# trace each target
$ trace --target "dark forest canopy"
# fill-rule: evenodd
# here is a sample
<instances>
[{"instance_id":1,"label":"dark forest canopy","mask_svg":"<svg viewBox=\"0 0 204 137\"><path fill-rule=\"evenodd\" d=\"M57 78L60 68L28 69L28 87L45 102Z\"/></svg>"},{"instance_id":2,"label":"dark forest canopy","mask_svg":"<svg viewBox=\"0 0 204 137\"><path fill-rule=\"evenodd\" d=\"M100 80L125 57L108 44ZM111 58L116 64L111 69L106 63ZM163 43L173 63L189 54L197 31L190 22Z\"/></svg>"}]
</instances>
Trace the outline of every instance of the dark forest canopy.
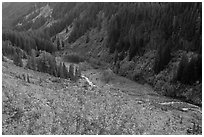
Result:
<instances>
[{"instance_id":1,"label":"dark forest canopy","mask_svg":"<svg viewBox=\"0 0 204 137\"><path fill-rule=\"evenodd\" d=\"M86 33L89 29L97 27L100 31L102 20L106 20L106 28L108 36L108 43L107 47L110 49L110 53L114 53L115 49L120 52L125 51L129 51L130 59L136 55L142 55L148 45L152 45L151 41L156 39L157 43L150 47L156 49L161 46L165 46L170 40L171 44L170 49L183 49L197 52L201 53L202 46L201 42L202 34L202 3L150 3L152 2L146 3L120 3L101 3L47 3L54 9L53 10L52 15L54 19L58 19L58 22L54 23L51 27L45 28L46 32L50 37L54 36L68 26L71 25L73 26L73 30L68 40L71 43L76 41L80 37ZM41 19L35 24L28 24L22 25L21 29L25 31L31 26L37 26L31 28L36 29L43 24L44 24L45 20ZM41 7L42 6L48 4L46 3L37 3L37 6ZM18 36L20 37L23 35L28 35L23 32ZM18 32L11 32L14 36ZM25 45L20 45L24 48L26 48ZM48 41L44 42L48 45ZM38 36L34 35L35 39ZM34 48L37 46L30 46ZM45 49L49 50L51 49L44 48ZM43 49L43 47L38 48Z\"/></svg>"},{"instance_id":2,"label":"dark forest canopy","mask_svg":"<svg viewBox=\"0 0 204 137\"><path fill-rule=\"evenodd\" d=\"M171 39L172 43L172 48L189 49L187 50L196 51L201 53L202 17L202 3L79 3L67 13L65 18L59 22L53 25L49 30L51 36L52 36L59 32L68 25L73 24L73 30L69 38L69 42L74 42L87 31L91 28L97 27L100 28L101 26L102 19L107 18L108 43L110 43L106 46L110 48L110 52L113 53L116 49L120 51L125 50L131 49L134 53L129 53L134 55L135 54L140 54L144 51L140 48L144 48L151 40L155 35L155 34L162 39L165 43ZM162 43L156 43L158 47Z\"/></svg>"},{"instance_id":3,"label":"dark forest canopy","mask_svg":"<svg viewBox=\"0 0 204 137\"><path fill-rule=\"evenodd\" d=\"M96 17L100 15L107 19L108 43L110 43L106 46L110 48L110 52L113 53L116 49L120 51L125 50L131 49L131 56L134 56L134 54L142 54L143 50L140 49L143 48L155 37L159 37L162 41L167 42L170 38L172 41L172 48L189 49L187 50L195 51L201 53L201 46L202 10L201 3L107 3L93 3L89 4L82 4L70 10L65 18L59 22L53 25L49 30L51 36L52 36L61 31L65 27L73 23L73 28L74 30L69 38L69 42L74 42L87 31L91 28L97 27L99 28L101 27L102 17ZM159 43L156 43L156 49L161 44L160 40ZM80 12L84 12L83 16L79 18Z\"/></svg>"},{"instance_id":4,"label":"dark forest canopy","mask_svg":"<svg viewBox=\"0 0 204 137\"><path fill-rule=\"evenodd\" d=\"M2 39L3 41L7 40L11 41L12 45L20 48L24 50L29 54L31 53L31 49L40 50L44 50L51 53L55 51L56 50L55 46L51 42L49 36L44 33L45 32L40 31L24 32L20 32L9 30L4 30L2 35Z\"/></svg>"}]
</instances>

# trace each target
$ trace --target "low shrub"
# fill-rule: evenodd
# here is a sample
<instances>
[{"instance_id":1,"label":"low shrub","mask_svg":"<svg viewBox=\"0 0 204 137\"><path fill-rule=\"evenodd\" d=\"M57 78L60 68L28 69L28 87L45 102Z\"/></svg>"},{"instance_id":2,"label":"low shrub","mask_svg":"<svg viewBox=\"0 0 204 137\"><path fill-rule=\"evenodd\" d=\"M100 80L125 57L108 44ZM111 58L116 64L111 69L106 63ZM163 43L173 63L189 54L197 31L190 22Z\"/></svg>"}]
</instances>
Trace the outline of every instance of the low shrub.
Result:
<instances>
[{"instance_id":1,"label":"low shrub","mask_svg":"<svg viewBox=\"0 0 204 137\"><path fill-rule=\"evenodd\" d=\"M144 84L146 82L142 73L140 72L132 72L133 73L129 73L128 77L129 75L130 79L132 79L134 81L139 82L137 83Z\"/></svg>"},{"instance_id":2,"label":"low shrub","mask_svg":"<svg viewBox=\"0 0 204 137\"><path fill-rule=\"evenodd\" d=\"M120 76L124 76L124 77L128 76L128 72L133 72L135 67L135 63L132 61L122 61L120 64L120 69L119 67L118 73Z\"/></svg>"},{"instance_id":3,"label":"low shrub","mask_svg":"<svg viewBox=\"0 0 204 137\"><path fill-rule=\"evenodd\" d=\"M7 62L7 61L3 55L2 56L2 60L3 62Z\"/></svg>"},{"instance_id":4,"label":"low shrub","mask_svg":"<svg viewBox=\"0 0 204 137\"><path fill-rule=\"evenodd\" d=\"M79 67L81 71L85 71L91 69L91 67L86 61L84 62L79 63Z\"/></svg>"},{"instance_id":5,"label":"low shrub","mask_svg":"<svg viewBox=\"0 0 204 137\"><path fill-rule=\"evenodd\" d=\"M13 61L13 63L17 66L23 67L23 63L21 58L19 54L14 54Z\"/></svg>"},{"instance_id":6,"label":"low shrub","mask_svg":"<svg viewBox=\"0 0 204 137\"><path fill-rule=\"evenodd\" d=\"M88 61L93 68L96 69L101 68L99 67L103 66L102 62L99 60L92 57L91 58L90 57Z\"/></svg>"},{"instance_id":7,"label":"low shrub","mask_svg":"<svg viewBox=\"0 0 204 137\"><path fill-rule=\"evenodd\" d=\"M105 82L105 83L109 83L112 79L113 81L113 73L111 69L108 69L106 70L102 73L101 80Z\"/></svg>"}]
</instances>

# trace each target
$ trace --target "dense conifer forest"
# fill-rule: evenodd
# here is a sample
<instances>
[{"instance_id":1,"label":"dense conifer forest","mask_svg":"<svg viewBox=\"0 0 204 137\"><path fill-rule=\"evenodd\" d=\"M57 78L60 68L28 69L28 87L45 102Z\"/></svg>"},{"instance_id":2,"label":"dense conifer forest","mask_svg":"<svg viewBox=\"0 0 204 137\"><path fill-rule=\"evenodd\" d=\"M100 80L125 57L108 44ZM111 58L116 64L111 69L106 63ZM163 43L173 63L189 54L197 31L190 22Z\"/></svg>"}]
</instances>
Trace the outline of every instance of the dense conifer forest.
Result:
<instances>
[{"instance_id":1,"label":"dense conifer forest","mask_svg":"<svg viewBox=\"0 0 204 137\"><path fill-rule=\"evenodd\" d=\"M171 59L171 52L178 50L192 51L193 52L198 53L198 57L193 58L189 64L185 66L187 71L188 70L192 71L192 74L196 73L195 79L189 77L187 83L190 83L199 79L201 75L200 71L187 68L195 66L199 68L199 63L201 59L202 47L202 7L201 3L49 3L49 5L53 7L52 17L60 20L56 23L55 23L49 27L43 28L38 28L45 23L46 18L41 17L35 22L29 25L30 22L22 21L23 15L15 21L25 22L24 24L18 27L14 26L12 30L3 29L3 33L2 37L3 41L8 40L12 43L12 45L22 49L31 55L31 49L38 50L44 50L53 54L59 48L53 45L51 38L68 26L72 24L73 29L68 39L68 43L72 43L74 42L92 28L97 28L100 32L102 22L106 22L107 38L107 46L110 54L116 53L121 53L120 56L125 57L126 51L130 61L135 55L143 56L146 51L155 49L157 52L157 56L155 60L154 71L157 75L168 64ZM33 9L47 4L45 3L36 3ZM32 31L25 31L32 28ZM187 64L185 61L180 64ZM36 11L37 14L40 11ZM121 61L124 58L120 58ZM182 78L178 78L179 81Z\"/></svg>"}]
</instances>

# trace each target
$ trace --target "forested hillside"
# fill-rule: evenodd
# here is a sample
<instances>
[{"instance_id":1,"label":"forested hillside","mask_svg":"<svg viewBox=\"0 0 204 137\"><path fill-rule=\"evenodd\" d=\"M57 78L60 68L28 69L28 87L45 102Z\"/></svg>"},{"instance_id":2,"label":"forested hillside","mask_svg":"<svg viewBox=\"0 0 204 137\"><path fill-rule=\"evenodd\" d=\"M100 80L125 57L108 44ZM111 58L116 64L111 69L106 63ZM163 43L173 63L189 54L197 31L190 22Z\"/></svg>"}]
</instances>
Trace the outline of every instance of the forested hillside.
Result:
<instances>
[{"instance_id":1,"label":"forested hillside","mask_svg":"<svg viewBox=\"0 0 204 137\"><path fill-rule=\"evenodd\" d=\"M74 42L92 28L96 28L97 27L100 32L102 22L106 22L106 29L108 37L107 47L109 47L111 53L117 50L119 53L123 51L129 51L129 61L136 55L142 55L146 49L159 49L161 44L164 49L165 45L170 45L170 50L176 50L181 49L201 53L201 47L202 9L201 3L56 3L48 3L46 6L46 3L33 3L30 13L23 15L14 22L12 28L19 30L34 30L40 28L46 32L51 37L62 31L70 25L72 25L73 29L68 41L70 43ZM49 26L41 27L48 21L53 23ZM8 5L4 7L2 12L7 12ZM36 25L40 25L37 27L32 27ZM158 43L155 39L159 39ZM12 9L17 9L13 7Z\"/></svg>"},{"instance_id":2,"label":"forested hillside","mask_svg":"<svg viewBox=\"0 0 204 137\"><path fill-rule=\"evenodd\" d=\"M101 49L108 49L108 54L115 56L107 62L112 63L112 67L118 72L122 65L123 60L137 62L136 58L144 56L148 51L156 51L154 63L152 63L153 75L157 75L164 70L174 57L173 55L178 51L182 51L188 53L192 53L189 59L185 54L185 53L179 56L183 56L171 81L179 81L184 84L192 84L197 81L201 81L201 77L202 71L201 67L202 41L202 7L201 3L34 3L30 4L31 8L22 14L16 19L11 24L12 31L10 30L3 29L3 40L9 40L13 46L16 46L26 51L31 56L31 49L37 50L44 50L48 52L53 53L61 47L67 46L77 41L80 37L85 36L87 44L91 45L91 41L89 41L89 32L95 28L98 32L94 35L97 35L101 32L106 34L100 39L100 42L106 45L101 47ZM10 9L17 9L6 3L3 6L3 13L7 12ZM59 37L59 34L64 31L70 35ZM18 9L19 14L26 10L21 8L22 10ZM91 47L94 51L97 46ZM12 13L10 13L10 17L14 17ZM4 15L2 20L6 19ZM14 12L16 10L10 10ZM24 7L29 7L25 5Z\"/></svg>"},{"instance_id":3,"label":"forested hillside","mask_svg":"<svg viewBox=\"0 0 204 137\"><path fill-rule=\"evenodd\" d=\"M186 102L202 107L202 2L109 2L77 2L49 2L17 3L3 3L2 5L2 22L3 26L2 35L2 50L3 56L12 60L15 65L36 71L50 74L50 75L64 79L69 79L75 82L79 80L83 71L86 71L87 65L96 70L104 70L102 81L106 83L111 83L113 75L121 76L140 84L151 86L155 92L159 95ZM67 68L67 63L72 65Z\"/></svg>"}]
</instances>

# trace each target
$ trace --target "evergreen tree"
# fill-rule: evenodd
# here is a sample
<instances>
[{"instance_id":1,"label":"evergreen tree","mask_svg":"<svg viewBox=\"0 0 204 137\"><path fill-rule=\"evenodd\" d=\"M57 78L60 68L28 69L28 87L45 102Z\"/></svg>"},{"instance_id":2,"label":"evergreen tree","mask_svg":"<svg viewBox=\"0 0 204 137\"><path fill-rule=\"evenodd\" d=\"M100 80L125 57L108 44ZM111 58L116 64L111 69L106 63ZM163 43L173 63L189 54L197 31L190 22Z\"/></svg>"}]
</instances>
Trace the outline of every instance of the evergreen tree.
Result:
<instances>
[{"instance_id":1,"label":"evergreen tree","mask_svg":"<svg viewBox=\"0 0 204 137\"><path fill-rule=\"evenodd\" d=\"M26 75L24 74L22 74L23 80L26 81Z\"/></svg>"},{"instance_id":2,"label":"evergreen tree","mask_svg":"<svg viewBox=\"0 0 204 137\"><path fill-rule=\"evenodd\" d=\"M181 60L179 64L179 66L177 72L177 80L183 83L184 84L192 84L198 80L201 81L202 79L202 59L199 55L197 56L192 57L189 63L188 60L188 59L186 55L183 55Z\"/></svg>"},{"instance_id":3,"label":"evergreen tree","mask_svg":"<svg viewBox=\"0 0 204 137\"><path fill-rule=\"evenodd\" d=\"M30 79L28 73L27 76L27 82L30 83Z\"/></svg>"},{"instance_id":4,"label":"evergreen tree","mask_svg":"<svg viewBox=\"0 0 204 137\"><path fill-rule=\"evenodd\" d=\"M58 37L57 42L57 50L58 50L62 49L60 47L60 41Z\"/></svg>"},{"instance_id":5,"label":"evergreen tree","mask_svg":"<svg viewBox=\"0 0 204 137\"><path fill-rule=\"evenodd\" d=\"M195 68L195 63L194 59L190 59L192 60L188 63L187 63L185 67L184 66L183 75L181 81L182 83L187 84L192 84L195 80L194 75L195 77L195 71L194 66Z\"/></svg>"},{"instance_id":6,"label":"evergreen tree","mask_svg":"<svg viewBox=\"0 0 204 137\"><path fill-rule=\"evenodd\" d=\"M76 67L75 72L75 78L78 79L81 77L81 71L79 67Z\"/></svg>"},{"instance_id":7,"label":"evergreen tree","mask_svg":"<svg viewBox=\"0 0 204 137\"><path fill-rule=\"evenodd\" d=\"M165 69L164 68L169 62L171 58L171 54L169 53L171 53L170 44L169 45L167 41L167 44L163 46L159 46L161 47L159 48L155 59L154 70L154 71L157 75L161 70Z\"/></svg>"},{"instance_id":8,"label":"evergreen tree","mask_svg":"<svg viewBox=\"0 0 204 137\"><path fill-rule=\"evenodd\" d=\"M62 41L62 47L64 47L64 41Z\"/></svg>"},{"instance_id":9,"label":"evergreen tree","mask_svg":"<svg viewBox=\"0 0 204 137\"><path fill-rule=\"evenodd\" d=\"M52 39L53 44L56 39L56 37L55 35Z\"/></svg>"},{"instance_id":10,"label":"evergreen tree","mask_svg":"<svg viewBox=\"0 0 204 137\"><path fill-rule=\"evenodd\" d=\"M71 64L69 66L69 76L71 80L74 80L74 66L75 65Z\"/></svg>"},{"instance_id":11,"label":"evergreen tree","mask_svg":"<svg viewBox=\"0 0 204 137\"><path fill-rule=\"evenodd\" d=\"M14 57L13 58L13 63L17 66L23 67L23 63L21 58L19 54L15 53Z\"/></svg>"},{"instance_id":12,"label":"evergreen tree","mask_svg":"<svg viewBox=\"0 0 204 137\"><path fill-rule=\"evenodd\" d=\"M131 26L129 33L129 41L130 45L129 52L129 60L131 60L137 52L139 50L137 48L138 44L137 46L137 41L135 27L136 26L132 25Z\"/></svg>"},{"instance_id":13,"label":"evergreen tree","mask_svg":"<svg viewBox=\"0 0 204 137\"><path fill-rule=\"evenodd\" d=\"M202 79L202 55L198 55L197 58L197 60L195 64L196 66L195 65L196 76L196 80L199 80L201 83Z\"/></svg>"},{"instance_id":14,"label":"evergreen tree","mask_svg":"<svg viewBox=\"0 0 204 137\"><path fill-rule=\"evenodd\" d=\"M114 66L118 60L118 50L115 50L114 61Z\"/></svg>"},{"instance_id":15,"label":"evergreen tree","mask_svg":"<svg viewBox=\"0 0 204 137\"><path fill-rule=\"evenodd\" d=\"M68 33L68 28L66 28L66 33Z\"/></svg>"},{"instance_id":16,"label":"evergreen tree","mask_svg":"<svg viewBox=\"0 0 204 137\"><path fill-rule=\"evenodd\" d=\"M68 72L67 68L63 62L63 70L64 78L67 78L65 79L69 78Z\"/></svg>"},{"instance_id":17,"label":"evergreen tree","mask_svg":"<svg viewBox=\"0 0 204 137\"><path fill-rule=\"evenodd\" d=\"M178 66L177 74L177 78L175 78L179 81L181 81L181 80L183 76L183 71L185 67L186 67L188 63L188 59L185 53L182 57L180 62Z\"/></svg>"},{"instance_id":18,"label":"evergreen tree","mask_svg":"<svg viewBox=\"0 0 204 137\"><path fill-rule=\"evenodd\" d=\"M87 32L86 37L86 43L90 42L89 41L89 36Z\"/></svg>"},{"instance_id":19,"label":"evergreen tree","mask_svg":"<svg viewBox=\"0 0 204 137\"><path fill-rule=\"evenodd\" d=\"M197 56L193 57L192 57L189 63L187 63L184 67L181 80L180 81L185 84L192 84L198 80L200 80L201 82L202 77L202 73L201 68L202 70L201 58L200 58Z\"/></svg>"},{"instance_id":20,"label":"evergreen tree","mask_svg":"<svg viewBox=\"0 0 204 137\"><path fill-rule=\"evenodd\" d=\"M32 49L31 54L31 58L30 56L27 62L27 66L28 68L33 70L37 70L37 64L35 56L35 50Z\"/></svg>"},{"instance_id":21,"label":"evergreen tree","mask_svg":"<svg viewBox=\"0 0 204 137\"><path fill-rule=\"evenodd\" d=\"M57 76L57 64L54 56L51 56L50 61L50 74L56 76Z\"/></svg>"},{"instance_id":22,"label":"evergreen tree","mask_svg":"<svg viewBox=\"0 0 204 137\"><path fill-rule=\"evenodd\" d=\"M61 62L59 66L59 77L61 78L65 78L64 75L63 67L62 62Z\"/></svg>"}]
</instances>

